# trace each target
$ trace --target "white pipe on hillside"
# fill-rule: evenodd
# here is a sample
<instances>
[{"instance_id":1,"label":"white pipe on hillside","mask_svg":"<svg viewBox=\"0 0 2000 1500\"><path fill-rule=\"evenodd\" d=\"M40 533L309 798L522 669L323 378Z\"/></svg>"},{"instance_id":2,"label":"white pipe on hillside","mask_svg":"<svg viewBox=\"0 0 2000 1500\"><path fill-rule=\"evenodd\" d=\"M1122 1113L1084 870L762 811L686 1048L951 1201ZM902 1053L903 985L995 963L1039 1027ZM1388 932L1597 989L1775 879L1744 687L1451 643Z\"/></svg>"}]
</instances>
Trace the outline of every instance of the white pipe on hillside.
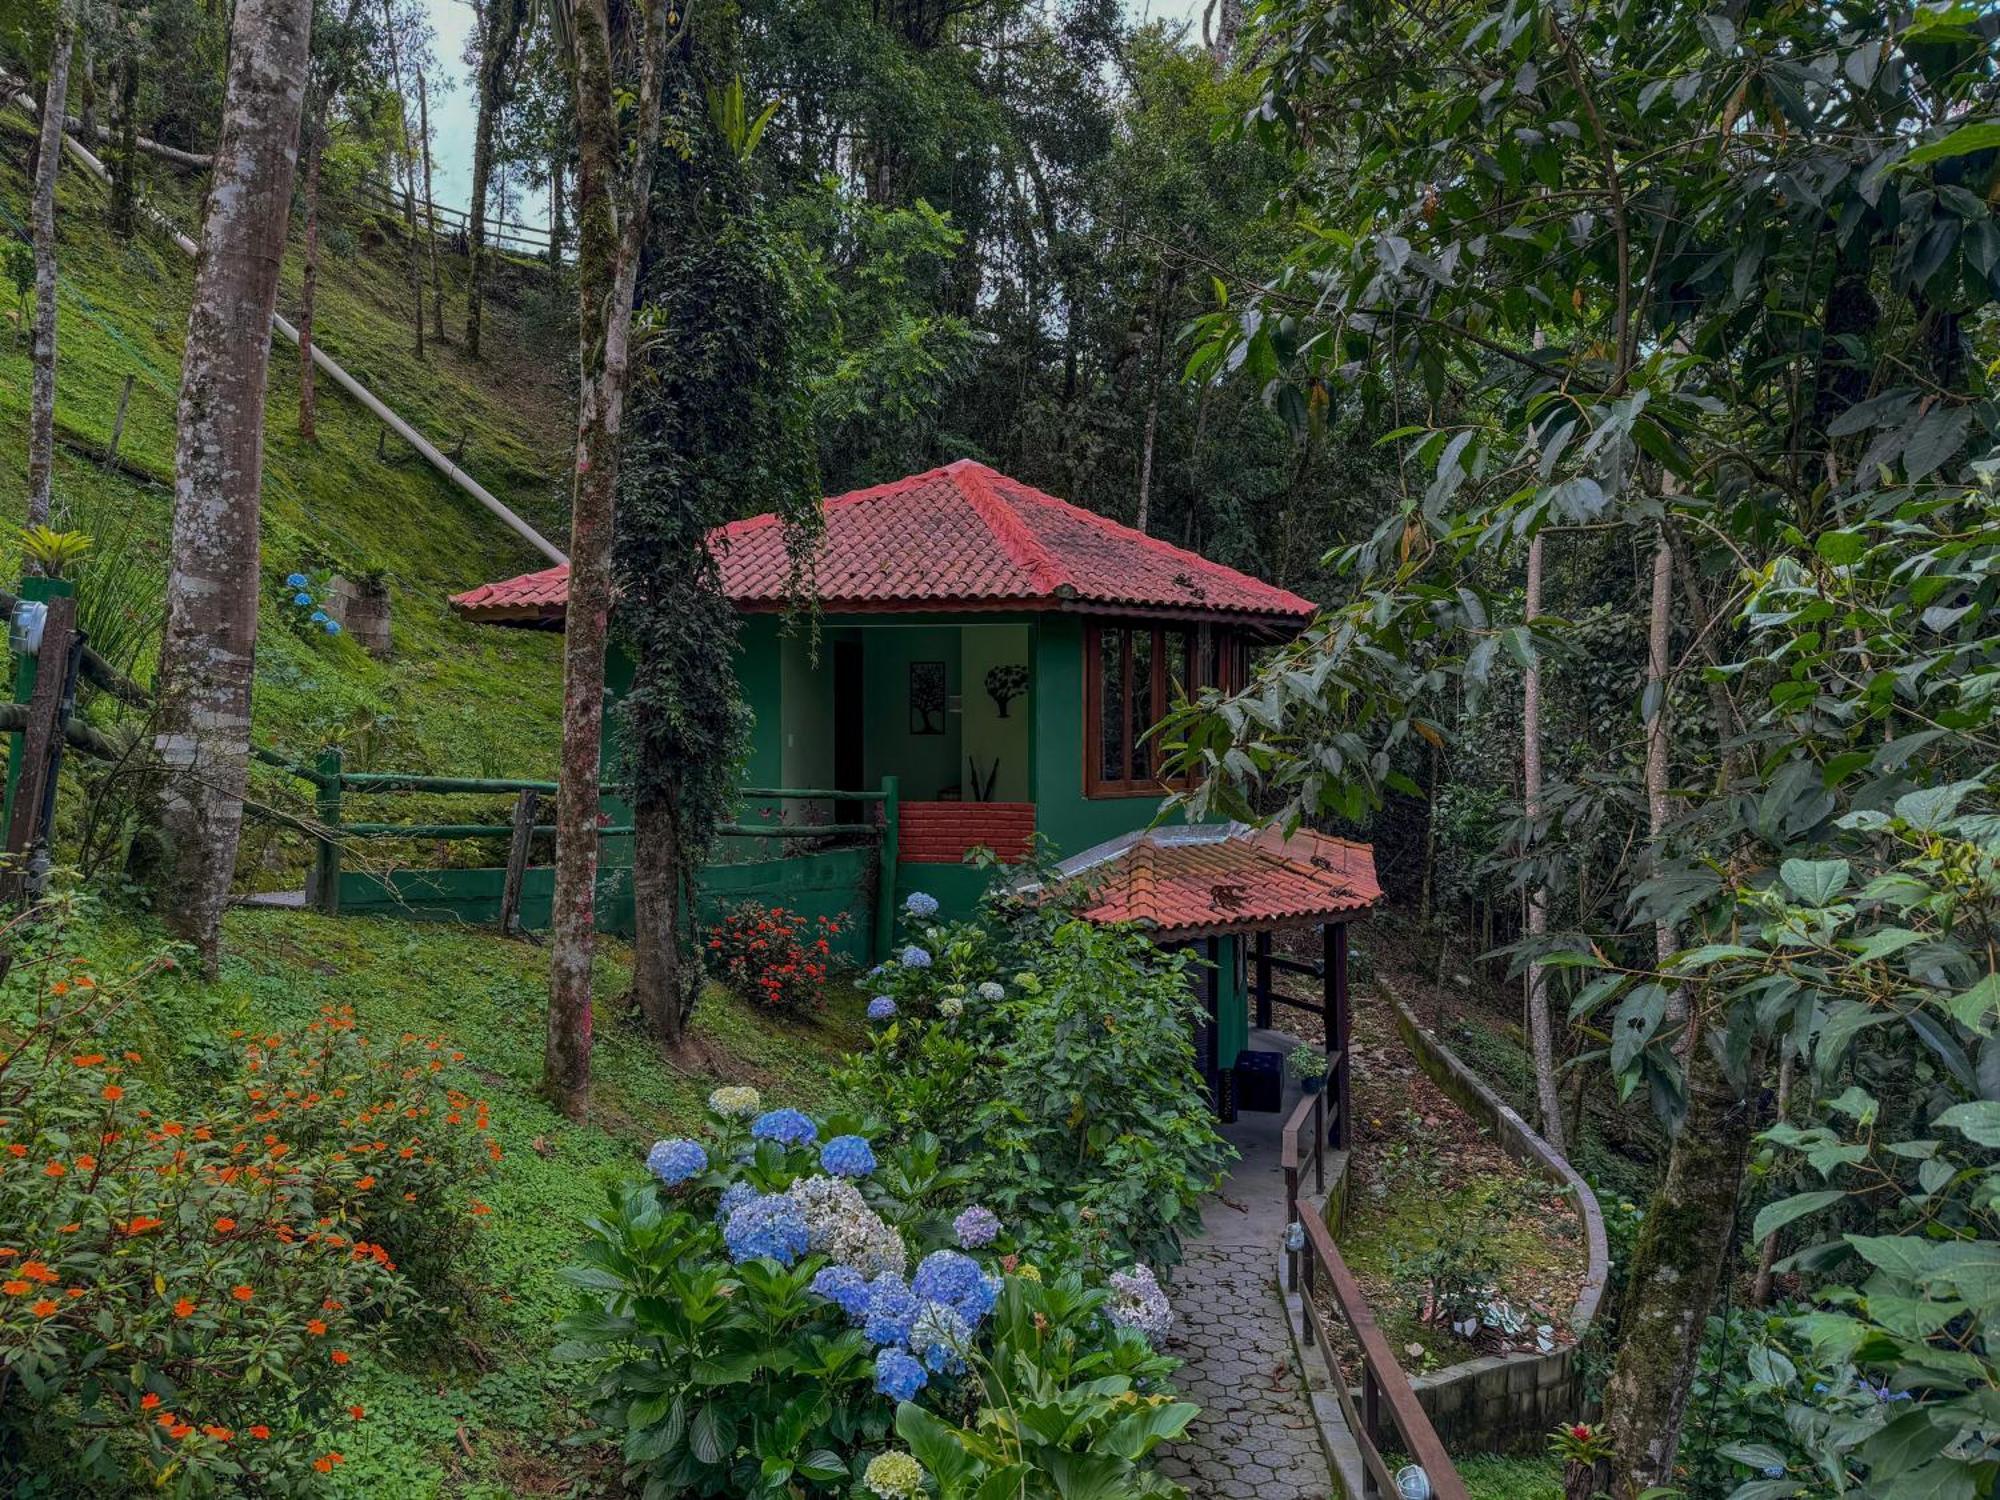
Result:
<instances>
[{"instance_id":1,"label":"white pipe on hillside","mask_svg":"<svg viewBox=\"0 0 2000 1500\"><path fill-rule=\"evenodd\" d=\"M346 371L315 342L312 353L315 366L327 373L340 387L423 456L441 474L469 494L497 518L553 562L566 565L569 558L475 480ZM100 182L110 185L108 168L85 146L66 130L63 142L73 157ZM199 258L196 243L149 203L142 203L145 212L190 258ZM273 314L273 327L295 346L301 341L297 328L283 317ZM14 97L33 116L39 114L34 99L23 90Z\"/></svg>"}]
</instances>

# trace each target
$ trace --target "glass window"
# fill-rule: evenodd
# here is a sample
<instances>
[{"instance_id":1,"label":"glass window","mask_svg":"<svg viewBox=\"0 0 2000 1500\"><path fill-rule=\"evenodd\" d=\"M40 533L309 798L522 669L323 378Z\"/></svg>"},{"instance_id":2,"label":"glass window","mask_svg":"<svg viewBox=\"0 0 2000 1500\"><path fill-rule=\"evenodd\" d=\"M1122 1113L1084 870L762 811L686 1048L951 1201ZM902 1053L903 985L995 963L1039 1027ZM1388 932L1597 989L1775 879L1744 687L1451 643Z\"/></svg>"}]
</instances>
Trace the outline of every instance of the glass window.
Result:
<instances>
[{"instance_id":1,"label":"glass window","mask_svg":"<svg viewBox=\"0 0 2000 1500\"><path fill-rule=\"evenodd\" d=\"M1087 625L1085 635L1087 796L1145 795L1163 789L1155 774L1161 751L1147 735L1181 697L1196 695L1203 687L1228 685L1235 677L1231 670L1234 636L1218 627Z\"/></svg>"}]
</instances>

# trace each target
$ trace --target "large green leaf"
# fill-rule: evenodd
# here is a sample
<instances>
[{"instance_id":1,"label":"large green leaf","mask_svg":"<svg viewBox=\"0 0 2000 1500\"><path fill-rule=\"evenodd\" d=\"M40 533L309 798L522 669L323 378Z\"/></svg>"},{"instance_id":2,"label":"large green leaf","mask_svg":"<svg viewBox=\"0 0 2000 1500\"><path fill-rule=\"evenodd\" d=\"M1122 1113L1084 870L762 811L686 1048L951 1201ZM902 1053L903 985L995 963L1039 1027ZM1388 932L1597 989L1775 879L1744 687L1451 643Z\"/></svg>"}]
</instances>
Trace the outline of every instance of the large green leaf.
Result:
<instances>
[{"instance_id":1,"label":"large green leaf","mask_svg":"<svg viewBox=\"0 0 2000 1500\"><path fill-rule=\"evenodd\" d=\"M1917 148L1904 157L1901 165L1906 168L2000 147L2000 124L1990 120L1973 122L1960 126L1942 139Z\"/></svg>"},{"instance_id":2,"label":"large green leaf","mask_svg":"<svg viewBox=\"0 0 2000 1500\"><path fill-rule=\"evenodd\" d=\"M1843 1189L1823 1189L1796 1194L1764 1206L1756 1215L1751 1238L1760 1242L1773 1233L1798 1219L1831 1206L1848 1196Z\"/></svg>"}]
</instances>

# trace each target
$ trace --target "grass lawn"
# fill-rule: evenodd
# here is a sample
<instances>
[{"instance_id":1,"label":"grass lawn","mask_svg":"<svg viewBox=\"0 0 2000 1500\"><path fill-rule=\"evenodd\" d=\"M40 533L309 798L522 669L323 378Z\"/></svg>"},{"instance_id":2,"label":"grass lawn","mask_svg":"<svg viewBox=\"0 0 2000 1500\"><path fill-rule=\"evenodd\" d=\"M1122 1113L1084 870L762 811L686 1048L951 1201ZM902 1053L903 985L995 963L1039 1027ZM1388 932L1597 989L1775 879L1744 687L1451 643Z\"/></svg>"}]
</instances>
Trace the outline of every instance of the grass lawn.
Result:
<instances>
[{"instance_id":1,"label":"grass lawn","mask_svg":"<svg viewBox=\"0 0 2000 1500\"><path fill-rule=\"evenodd\" d=\"M341 1493L375 1497L566 1495L591 1465L562 1441L577 1428L575 1373L548 1360L556 1321L574 1302L557 1272L573 1253L582 1220L600 1208L606 1183L636 1171L646 1143L694 1124L709 1090L720 1082L754 1082L772 1099L812 1109L827 1103L829 1061L857 1041L863 1025L844 988L819 1019L801 1024L758 1013L717 990L697 1012L696 1031L718 1062L714 1077L670 1068L619 1012L629 953L614 941L600 946L593 1111L588 1125L570 1124L538 1099L547 960L542 948L444 925L256 910L230 914L224 970L213 986L179 973L152 981L134 1035L167 1087L196 1098L231 1052L230 1031L295 1029L328 1004L351 1005L368 1034L445 1033L464 1051L491 1107L491 1129L505 1153L497 1175L477 1192L493 1209L480 1235L475 1273L485 1292L464 1307L439 1309L407 1322L393 1354L362 1369L353 1394L369 1414L338 1442L348 1462L335 1473ZM95 913L80 920L74 943L106 966L137 959L161 942L156 927L123 913Z\"/></svg>"}]
</instances>

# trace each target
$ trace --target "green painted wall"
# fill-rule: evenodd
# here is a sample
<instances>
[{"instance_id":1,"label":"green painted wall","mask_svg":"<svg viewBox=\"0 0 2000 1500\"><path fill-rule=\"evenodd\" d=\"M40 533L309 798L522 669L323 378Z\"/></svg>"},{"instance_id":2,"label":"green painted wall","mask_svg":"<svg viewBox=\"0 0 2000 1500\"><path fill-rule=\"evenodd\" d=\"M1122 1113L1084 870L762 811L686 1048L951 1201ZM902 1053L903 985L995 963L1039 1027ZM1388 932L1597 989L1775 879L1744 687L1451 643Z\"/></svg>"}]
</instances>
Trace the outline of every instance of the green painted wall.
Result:
<instances>
[{"instance_id":1,"label":"green painted wall","mask_svg":"<svg viewBox=\"0 0 2000 1500\"><path fill-rule=\"evenodd\" d=\"M948 695L962 692L963 674L958 627L926 623L915 625L885 625L863 630L864 730L864 777L868 785L879 785L885 775L897 775L905 800L936 800L945 789L958 787L966 777L960 753L962 714L943 713L944 734L912 735L909 702L909 666L914 661L941 661L945 664Z\"/></svg>"},{"instance_id":2,"label":"green painted wall","mask_svg":"<svg viewBox=\"0 0 2000 1500\"><path fill-rule=\"evenodd\" d=\"M976 763L980 778L987 777L998 762L993 790L986 801L1031 801L1031 730L1034 697L1031 671L1029 692L1010 701L1004 719L985 687L986 675L995 667L1012 664L1032 669L1029 626L1011 625L968 625L960 629L963 691L961 738L962 755ZM963 794L970 801L974 796L969 767Z\"/></svg>"},{"instance_id":3,"label":"green painted wall","mask_svg":"<svg viewBox=\"0 0 2000 1500\"><path fill-rule=\"evenodd\" d=\"M815 662L812 643L803 631L779 639L781 705L779 714L781 771L777 785L792 788L832 787L834 774L834 685L830 640L823 639ZM788 801L783 812L788 822L823 822L832 820L834 806L826 802Z\"/></svg>"},{"instance_id":4,"label":"green painted wall","mask_svg":"<svg viewBox=\"0 0 2000 1500\"><path fill-rule=\"evenodd\" d=\"M1038 829L1063 857L1153 823L1162 800L1157 796L1089 798L1084 795L1084 700L1082 620L1075 615L1045 614L1034 631L1034 763Z\"/></svg>"}]
</instances>

